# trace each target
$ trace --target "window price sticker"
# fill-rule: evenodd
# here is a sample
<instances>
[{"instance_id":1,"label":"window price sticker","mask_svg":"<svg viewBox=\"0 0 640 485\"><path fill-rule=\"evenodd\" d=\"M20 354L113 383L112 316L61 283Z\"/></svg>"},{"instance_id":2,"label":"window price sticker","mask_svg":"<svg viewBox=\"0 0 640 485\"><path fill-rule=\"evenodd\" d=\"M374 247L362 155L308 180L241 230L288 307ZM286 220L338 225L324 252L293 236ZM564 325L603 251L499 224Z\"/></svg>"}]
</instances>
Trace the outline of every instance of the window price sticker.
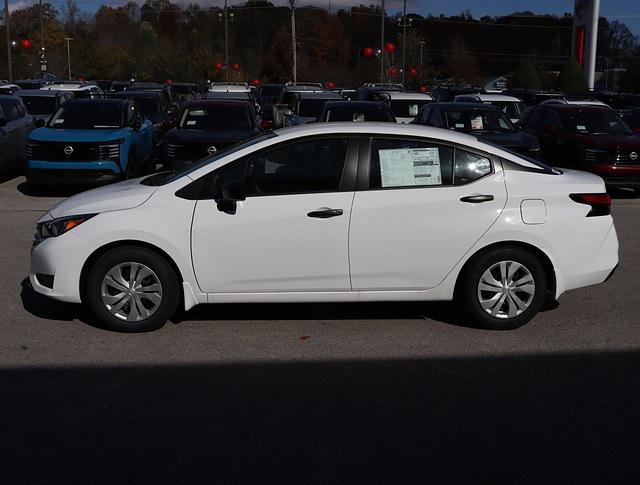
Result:
<instances>
[{"instance_id":1,"label":"window price sticker","mask_svg":"<svg viewBox=\"0 0 640 485\"><path fill-rule=\"evenodd\" d=\"M430 148L386 149L379 150L381 177L382 187L387 187L437 185L441 185L442 181L440 161L438 148L432 147Z\"/></svg>"}]
</instances>

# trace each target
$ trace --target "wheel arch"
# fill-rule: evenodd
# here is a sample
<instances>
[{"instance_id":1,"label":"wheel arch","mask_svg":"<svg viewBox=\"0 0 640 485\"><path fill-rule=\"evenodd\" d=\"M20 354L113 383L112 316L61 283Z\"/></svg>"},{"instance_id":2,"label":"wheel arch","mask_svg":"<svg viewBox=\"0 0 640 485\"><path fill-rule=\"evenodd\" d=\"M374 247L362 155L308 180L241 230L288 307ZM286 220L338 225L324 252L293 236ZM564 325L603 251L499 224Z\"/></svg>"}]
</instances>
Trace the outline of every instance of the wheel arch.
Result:
<instances>
[{"instance_id":1,"label":"wheel arch","mask_svg":"<svg viewBox=\"0 0 640 485\"><path fill-rule=\"evenodd\" d=\"M539 248L531 244L521 241L513 240L511 241L502 241L490 244L479 249L471 256L467 259L458 274L455 282L454 296L458 291L460 286L470 265L487 252L500 248L513 248L515 247L523 249L535 255L541 262L544 268L548 286L548 299L551 300L555 299L557 285L555 269L553 263L547 254Z\"/></svg>"},{"instance_id":2,"label":"wheel arch","mask_svg":"<svg viewBox=\"0 0 640 485\"><path fill-rule=\"evenodd\" d=\"M176 275L178 281L181 294L181 299L184 300L182 285L184 278L178 266L168 253L157 246L147 242L136 240L120 240L103 245L98 248L88 257L84 263L80 274L79 285L80 285L79 292L81 300L85 302L85 296L86 282L89 270L93 265L97 259L110 250L119 247L139 247L147 249L154 252L163 258L170 266Z\"/></svg>"}]
</instances>

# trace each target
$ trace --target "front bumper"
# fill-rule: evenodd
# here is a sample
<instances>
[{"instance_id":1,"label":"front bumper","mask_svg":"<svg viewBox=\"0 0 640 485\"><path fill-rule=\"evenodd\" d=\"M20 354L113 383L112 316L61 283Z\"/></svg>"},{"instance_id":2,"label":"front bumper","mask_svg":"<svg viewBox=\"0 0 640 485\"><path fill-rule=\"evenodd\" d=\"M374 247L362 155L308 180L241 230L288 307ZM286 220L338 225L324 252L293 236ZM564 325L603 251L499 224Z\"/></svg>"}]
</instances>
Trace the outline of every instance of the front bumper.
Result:
<instances>
[{"instance_id":1,"label":"front bumper","mask_svg":"<svg viewBox=\"0 0 640 485\"><path fill-rule=\"evenodd\" d=\"M97 248L95 245L76 235L72 231L59 236L46 239L32 249L31 258L31 267L29 277L31 285L36 292L60 301L79 303L81 299L80 292L80 279L84 263ZM53 277L53 287L49 288L39 281L35 274L49 275Z\"/></svg>"},{"instance_id":2,"label":"front bumper","mask_svg":"<svg viewBox=\"0 0 640 485\"><path fill-rule=\"evenodd\" d=\"M608 187L640 187L640 165L607 165L597 164L585 167L589 171L598 175L604 179L605 183Z\"/></svg>"},{"instance_id":3,"label":"front bumper","mask_svg":"<svg viewBox=\"0 0 640 485\"><path fill-rule=\"evenodd\" d=\"M55 184L56 186L73 185L96 185L113 182L121 179L125 176L118 163L111 161L61 162L54 162L34 160L27 161L26 175L27 181L34 184Z\"/></svg>"}]
</instances>

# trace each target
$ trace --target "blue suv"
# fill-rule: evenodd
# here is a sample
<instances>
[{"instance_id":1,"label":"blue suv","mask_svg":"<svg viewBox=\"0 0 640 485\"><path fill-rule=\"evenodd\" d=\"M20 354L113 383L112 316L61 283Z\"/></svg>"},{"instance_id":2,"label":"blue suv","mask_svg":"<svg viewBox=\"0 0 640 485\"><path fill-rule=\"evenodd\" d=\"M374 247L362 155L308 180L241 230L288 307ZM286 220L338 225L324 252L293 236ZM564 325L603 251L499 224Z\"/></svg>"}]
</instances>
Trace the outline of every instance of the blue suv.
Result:
<instances>
[{"instance_id":1,"label":"blue suv","mask_svg":"<svg viewBox=\"0 0 640 485\"><path fill-rule=\"evenodd\" d=\"M26 148L26 169L27 181L33 185L54 184L58 185L97 184L138 176L153 171L154 128L152 122L146 119L136 103L130 100L112 99L83 99L69 101L57 110L45 127L36 128L29 135Z\"/></svg>"}]
</instances>

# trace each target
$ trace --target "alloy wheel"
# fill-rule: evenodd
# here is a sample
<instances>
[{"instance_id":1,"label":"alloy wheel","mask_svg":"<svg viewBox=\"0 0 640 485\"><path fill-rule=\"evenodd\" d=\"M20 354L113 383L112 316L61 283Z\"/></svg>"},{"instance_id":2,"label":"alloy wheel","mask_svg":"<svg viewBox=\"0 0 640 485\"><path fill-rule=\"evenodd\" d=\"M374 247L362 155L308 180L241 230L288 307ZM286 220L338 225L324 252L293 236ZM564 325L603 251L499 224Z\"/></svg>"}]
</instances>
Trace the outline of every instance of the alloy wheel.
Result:
<instances>
[{"instance_id":1,"label":"alloy wheel","mask_svg":"<svg viewBox=\"0 0 640 485\"><path fill-rule=\"evenodd\" d=\"M535 296L535 282L532 274L529 269L522 264L515 261L500 261L489 267L482 275L478 283L477 296L480 304L486 313L494 317L502 319L513 318L521 314L529 308Z\"/></svg>"}]
</instances>

